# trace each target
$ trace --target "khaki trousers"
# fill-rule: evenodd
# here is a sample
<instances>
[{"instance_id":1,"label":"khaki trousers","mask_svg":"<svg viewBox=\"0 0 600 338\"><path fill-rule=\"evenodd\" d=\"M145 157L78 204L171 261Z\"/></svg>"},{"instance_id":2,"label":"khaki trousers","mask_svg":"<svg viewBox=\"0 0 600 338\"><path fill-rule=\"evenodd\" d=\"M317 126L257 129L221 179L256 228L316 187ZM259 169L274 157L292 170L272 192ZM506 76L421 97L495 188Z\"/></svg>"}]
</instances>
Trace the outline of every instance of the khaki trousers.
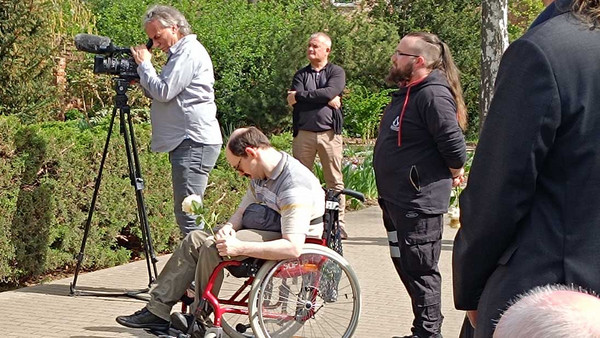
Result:
<instances>
[{"instance_id":1,"label":"khaki trousers","mask_svg":"<svg viewBox=\"0 0 600 338\"><path fill-rule=\"evenodd\" d=\"M150 292L150 299L147 305L149 311L165 320L169 320L172 307L179 301L192 281L195 280L196 286L196 298L192 308L195 309L202 294L213 271L223 259L218 253L213 237L200 229L189 233L183 240L180 246L171 256L157 278ZM264 231L244 229L236 232L236 237L242 241L255 242L265 242L281 238L281 233L277 232ZM213 293L217 295L223 280L223 272L215 282ZM243 256L237 256L230 259L241 260L249 257Z\"/></svg>"},{"instance_id":2,"label":"khaki trousers","mask_svg":"<svg viewBox=\"0 0 600 338\"><path fill-rule=\"evenodd\" d=\"M344 189L344 185L342 171L343 145L343 140L341 135L336 135L332 130L321 132L315 132L300 130L293 140L293 156L312 171L316 155L318 154L323 169L323 173L327 188L340 191ZM340 198L339 222L341 228L345 229L344 215L345 213L345 195L341 194Z\"/></svg>"}]
</instances>

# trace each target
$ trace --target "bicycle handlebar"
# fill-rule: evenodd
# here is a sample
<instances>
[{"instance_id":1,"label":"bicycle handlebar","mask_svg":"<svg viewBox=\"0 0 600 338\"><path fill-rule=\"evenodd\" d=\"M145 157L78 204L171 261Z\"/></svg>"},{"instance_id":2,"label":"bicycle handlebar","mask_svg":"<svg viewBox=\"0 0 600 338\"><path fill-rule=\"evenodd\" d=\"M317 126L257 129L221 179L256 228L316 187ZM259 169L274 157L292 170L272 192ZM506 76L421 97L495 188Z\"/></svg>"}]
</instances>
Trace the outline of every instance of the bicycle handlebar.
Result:
<instances>
[{"instance_id":1,"label":"bicycle handlebar","mask_svg":"<svg viewBox=\"0 0 600 338\"><path fill-rule=\"evenodd\" d=\"M362 202L365 202L365 195L360 192L349 189L343 189L343 190L335 194L336 197L343 193L344 194L352 197L357 199Z\"/></svg>"}]
</instances>

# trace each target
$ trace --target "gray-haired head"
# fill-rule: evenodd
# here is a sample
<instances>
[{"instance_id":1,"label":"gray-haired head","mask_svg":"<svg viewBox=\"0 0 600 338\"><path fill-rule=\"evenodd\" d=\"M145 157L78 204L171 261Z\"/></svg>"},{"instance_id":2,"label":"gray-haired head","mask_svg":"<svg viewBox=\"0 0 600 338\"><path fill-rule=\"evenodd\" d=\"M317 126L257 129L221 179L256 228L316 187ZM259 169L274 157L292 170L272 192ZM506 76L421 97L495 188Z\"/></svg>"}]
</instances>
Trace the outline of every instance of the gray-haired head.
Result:
<instances>
[{"instance_id":1,"label":"gray-haired head","mask_svg":"<svg viewBox=\"0 0 600 338\"><path fill-rule=\"evenodd\" d=\"M330 37L325 33L321 32L318 32L314 33L310 36L309 41L313 39L317 39L317 38L323 42L326 46L327 48L331 48L332 44L332 41Z\"/></svg>"},{"instance_id":2,"label":"gray-haired head","mask_svg":"<svg viewBox=\"0 0 600 338\"><path fill-rule=\"evenodd\" d=\"M178 10L170 6L162 5L152 5L146 12L143 18L143 24L144 28L149 22L156 20L164 27L178 26L180 32L184 36L192 33L191 27L186 19L182 13Z\"/></svg>"},{"instance_id":3,"label":"gray-haired head","mask_svg":"<svg viewBox=\"0 0 600 338\"><path fill-rule=\"evenodd\" d=\"M543 338L600 337L600 324L598 320L600 313L600 298L582 289L561 285L549 285L535 288L518 297L502 315L495 329L493 338Z\"/></svg>"}]
</instances>

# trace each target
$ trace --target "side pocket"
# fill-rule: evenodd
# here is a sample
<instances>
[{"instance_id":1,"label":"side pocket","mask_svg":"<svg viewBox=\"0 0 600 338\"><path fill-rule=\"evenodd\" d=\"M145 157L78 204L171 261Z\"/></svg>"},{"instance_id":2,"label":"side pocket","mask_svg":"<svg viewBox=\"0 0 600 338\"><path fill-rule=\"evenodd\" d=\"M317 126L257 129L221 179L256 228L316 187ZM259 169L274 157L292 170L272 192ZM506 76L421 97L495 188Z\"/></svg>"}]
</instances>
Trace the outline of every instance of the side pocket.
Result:
<instances>
[{"instance_id":1,"label":"side pocket","mask_svg":"<svg viewBox=\"0 0 600 338\"><path fill-rule=\"evenodd\" d=\"M401 253L405 258L405 266L408 271L428 271L434 268L438 261L441 251L442 228L443 224L441 216L431 217L416 218L412 222L407 220L406 225L410 230L402 235L405 245L402 246Z\"/></svg>"},{"instance_id":2,"label":"side pocket","mask_svg":"<svg viewBox=\"0 0 600 338\"><path fill-rule=\"evenodd\" d=\"M414 189L418 192L420 192L420 183L419 174L416 165L412 165L410 169L409 178L410 181Z\"/></svg>"}]
</instances>

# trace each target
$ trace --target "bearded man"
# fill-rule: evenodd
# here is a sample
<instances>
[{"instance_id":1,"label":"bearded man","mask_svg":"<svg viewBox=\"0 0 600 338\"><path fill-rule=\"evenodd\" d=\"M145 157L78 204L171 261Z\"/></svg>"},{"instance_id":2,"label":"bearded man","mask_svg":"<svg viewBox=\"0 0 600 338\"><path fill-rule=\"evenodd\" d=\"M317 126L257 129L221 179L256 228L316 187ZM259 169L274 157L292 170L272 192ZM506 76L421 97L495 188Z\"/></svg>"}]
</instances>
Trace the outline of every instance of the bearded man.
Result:
<instances>
[{"instance_id":1,"label":"bearded man","mask_svg":"<svg viewBox=\"0 0 600 338\"><path fill-rule=\"evenodd\" d=\"M441 246L443 215L447 210L452 186L462 183L466 156L466 146L461 128L466 126L466 112L457 70L448 47L436 35L428 33L411 33L402 38L392 58L392 65L387 80L401 88L392 95L392 101L384 111L374 152L374 166L380 205L382 209L384 225L387 231L392 261L411 299L414 318L411 335L404 337L441 337L441 277L438 267Z\"/></svg>"}]
</instances>

